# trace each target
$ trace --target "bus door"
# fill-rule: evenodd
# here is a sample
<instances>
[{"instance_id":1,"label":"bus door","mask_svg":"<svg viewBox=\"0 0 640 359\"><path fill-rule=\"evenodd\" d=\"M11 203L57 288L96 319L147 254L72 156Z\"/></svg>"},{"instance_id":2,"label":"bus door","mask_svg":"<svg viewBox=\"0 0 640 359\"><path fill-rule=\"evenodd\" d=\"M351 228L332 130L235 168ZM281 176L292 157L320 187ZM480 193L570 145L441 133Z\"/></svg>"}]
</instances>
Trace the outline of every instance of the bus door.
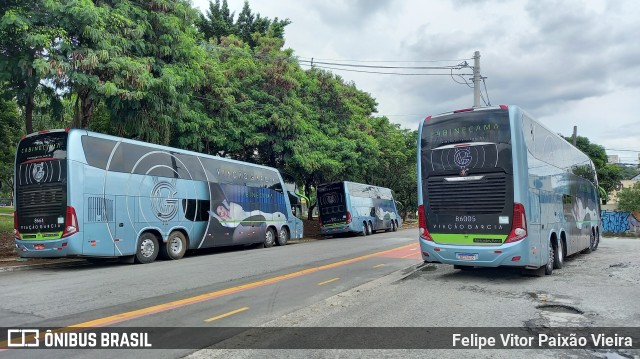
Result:
<instances>
[{"instance_id":1,"label":"bus door","mask_svg":"<svg viewBox=\"0 0 640 359\"><path fill-rule=\"evenodd\" d=\"M138 233L134 225L134 220L136 219L141 220L138 216L139 211L136 212L137 207L136 206L137 198L135 198L124 196L116 196L115 232L114 241L116 255L127 255L134 254L136 251ZM158 241L162 242L162 238L158 238ZM146 219L143 221L149 223Z\"/></svg>"}]
</instances>

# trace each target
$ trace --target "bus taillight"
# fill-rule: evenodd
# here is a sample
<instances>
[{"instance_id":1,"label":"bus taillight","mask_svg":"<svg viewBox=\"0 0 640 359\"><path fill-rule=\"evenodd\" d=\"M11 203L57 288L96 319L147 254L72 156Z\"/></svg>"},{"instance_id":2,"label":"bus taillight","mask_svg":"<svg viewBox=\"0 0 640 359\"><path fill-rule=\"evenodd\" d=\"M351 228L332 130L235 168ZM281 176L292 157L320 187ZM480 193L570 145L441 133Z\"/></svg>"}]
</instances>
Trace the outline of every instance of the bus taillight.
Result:
<instances>
[{"instance_id":1,"label":"bus taillight","mask_svg":"<svg viewBox=\"0 0 640 359\"><path fill-rule=\"evenodd\" d=\"M18 219L17 214L14 210L14 215L13 213L14 219L14 234L15 238L20 239L21 239L21 237L20 233L18 229Z\"/></svg>"},{"instance_id":2,"label":"bus taillight","mask_svg":"<svg viewBox=\"0 0 640 359\"><path fill-rule=\"evenodd\" d=\"M516 242L523 239L527 236L527 229L526 216L524 206L520 203L514 203L513 217L512 222L513 222L511 231L504 243L509 243Z\"/></svg>"},{"instance_id":3,"label":"bus taillight","mask_svg":"<svg viewBox=\"0 0 640 359\"><path fill-rule=\"evenodd\" d=\"M418 208L419 228L419 234L422 239L429 241L433 241L432 237L431 237L429 232L428 232L426 219L424 211L424 206L419 204Z\"/></svg>"},{"instance_id":4,"label":"bus taillight","mask_svg":"<svg viewBox=\"0 0 640 359\"><path fill-rule=\"evenodd\" d=\"M66 215L65 226L63 234L62 233L62 238L67 237L78 232L79 230L78 221L76 213L74 208L70 206L67 206Z\"/></svg>"},{"instance_id":5,"label":"bus taillight","mask_svg":"<svg viewBox=\"0 0 640 359\"><path fill-rule=\"evenodd\" d=\"M349 211L347 211L346 218L346 224L347 224L351 223L352 219L351 215Z\"/></svg>"}]
</instances>

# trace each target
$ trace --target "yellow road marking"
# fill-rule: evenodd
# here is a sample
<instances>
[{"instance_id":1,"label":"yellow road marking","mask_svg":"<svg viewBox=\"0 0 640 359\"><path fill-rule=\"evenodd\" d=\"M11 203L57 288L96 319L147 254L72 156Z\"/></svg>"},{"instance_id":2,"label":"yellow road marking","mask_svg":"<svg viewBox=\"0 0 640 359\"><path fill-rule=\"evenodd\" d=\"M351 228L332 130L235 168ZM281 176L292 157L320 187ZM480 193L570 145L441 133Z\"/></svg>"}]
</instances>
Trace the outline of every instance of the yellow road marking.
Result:
<instances>
[{"instance_id":1,"label":"yellow road marking","mask_svg":"<svg viewBox=\"0 0 640 359\"><path fill-rule=\"evenodd\" d=\"M213 317L205 320L205 322L210 322L227 317L232 315L238 313L245 311L249 309L249 307L243 307L238 309L237 309L224 314Z\"/></svg>"},{"instance_id":2,"label":"yellow road marking","mask_svg":"<svg viewBox=\"0 0 640 359\"><path fill-rule=\"evenodd\" d=\"M152 306L131 311L121 313L69 326L68 328L91 327L101 327L137 318L148 315L166 311L205 301L246 290L275 283L289 279L296 278L308 274L352 263L377 256L387 253L411 247L417 245L414 243L391 249L324 265L310 268L266 279L245 284L216 291Z\"/></svg>"},{"instance_id":3,"label":"yellow road marking","mask_svg":"<svg viewBox=\"0 0 640 359\"><path fill-rule=\"evenodd\" d=\"M384 264L379 264L372 267L375 268L381 267L386 265Z\"/></svg>"},{"instance_id":4,"label":"yellow road marking","mask_svg":"<svg viewBox=\"0 0 640 359\"><path fill-rule=\"evenodd\" d=\"M322 285L335 281L339 280L341 278L334 278L332 279L318 283L317 285Z\"/></svg>"}]
</instances>

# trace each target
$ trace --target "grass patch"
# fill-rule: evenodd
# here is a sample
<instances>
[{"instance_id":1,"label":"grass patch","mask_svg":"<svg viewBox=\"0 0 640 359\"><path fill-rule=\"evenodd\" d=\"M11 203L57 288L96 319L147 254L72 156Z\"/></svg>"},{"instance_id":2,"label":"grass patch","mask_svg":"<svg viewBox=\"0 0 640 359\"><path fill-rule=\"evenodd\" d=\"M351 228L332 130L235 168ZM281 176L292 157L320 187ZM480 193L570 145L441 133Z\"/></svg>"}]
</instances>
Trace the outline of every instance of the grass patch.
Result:
<instances>
[{"instance_id":1,"label":"grass patch","mask_svg":"<svg viewBox=\"0 0 640 359\"><path fill-rule=\"evenodd\" d=\"M14 210L13 207L6 207L2 206L1 208L0 206L0 214L13 214Z\"/></svg>"},{"instance_id":2,"label":"grass patch","mask_svg":"<svg viewBox=\"0 0 640 359\"><path fill-rule=\"evenodd\" d=\"M14 225L12 216L0 216L0 233L13 233L13 225Z\"/></svg>"}]
</instances>

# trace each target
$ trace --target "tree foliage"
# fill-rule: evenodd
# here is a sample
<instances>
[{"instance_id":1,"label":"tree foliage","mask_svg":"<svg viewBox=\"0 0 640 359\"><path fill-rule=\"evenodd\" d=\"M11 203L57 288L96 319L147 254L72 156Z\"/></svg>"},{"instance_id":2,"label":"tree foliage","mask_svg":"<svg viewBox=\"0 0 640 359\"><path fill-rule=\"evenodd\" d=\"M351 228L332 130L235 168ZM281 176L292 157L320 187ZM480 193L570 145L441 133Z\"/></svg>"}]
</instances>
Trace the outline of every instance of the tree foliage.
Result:
<instances>
[{"instance_id":1,"label":"tree foliage","mask_svg":"<svg viewBox=\"0 0 640 359\"><path fill-rule=\"evenodd\" d=\"M0 143L4 144L0 148L0 199L11 198L14 175L14 162L16 147L22 133L22 125L17 104L13 101L0 99Z\"/></svg>"},{"instance_id":2,"label":"tree foliage","mask_svg":"<svg viewBox=\"0 0 640 359\"><path fill-rule=\"evenodd\" d=\"M213 39L219 43L225 37L231 35L235 35L252 49L258 46L257 36L269 36L276 39L284 40L284 28L291 23L289 19L279 20L278 18L270 19L253 13L250 7L249 2L245 0L243 8L239 14L237 20L234 21L235 14L229 11L227 0L219 1L221 0L209 1L209 7L205 14L201 14L198 23L198 27L206 39Z\"/></svg>"},{"instance_id":3,"label":"tree foliage","mask_svg":"<svg viewBox=\"0 0 640 359\"><path fill-rule=\"evenodd\" d=\"M606 192L608 194L613 191L621 188L622 173L617 165L608 163L608 159L604 147L590 142L588 138L580 136L577 136L576 141L576 147L590 157L595 166L599 184ZM572 137L565 137L566 140L572 143Z\"/></svg>"},{"instance_id":4,"label":"tree foliage","mask_svg":"<svg viewBox=\"0 0 640 359\"><path fill-rule=\"evenodd\" d=\"M617 194L618 202L618 208L623 211L631 213L636 212L640 212L640 182L636 182L631 188L624 188L620 190Z\"/></svg>"},{"instance_id":5,"label":"tree foliage","mask_svg":"<svg viewBox=\"0 0 640 359\"><path fill-rule=\"evenodd\" d=\"M618 165L619 169L620 169L621 175L623 180L627 180L631 179L639 174L640 174L640 169L633 167L622 165Z\"/></svg>"},{"instance_id":6,"label":"tree foliage","mask_svg":"<svg viewBox=\"0 0 640 359\"><path fill-rule=\"evenodd\" d=\"M100 0L36 0L35 5L12 0L3 2L0 20L0 82L6 84L5 98L10 108L0 122L20 132L56 127L77 127L277 167L288 181L295 182L311 199L317 185L325 182L347 180L391 187L406 211L415 210L415 154L416 132L403 129L386 118L375 116L377 103L372 96L330 72L318 69L302 70L291 49L284 49L284 29L291 21L264 17L253 12L247 1L237 16L230 11L226 0L211 2L204 16L192 8L188 0ZM9 155L1 159L10 169L14 164ZM18 113L20 125L11 124L15 117Z\"/></svg>"}]
</instances>

